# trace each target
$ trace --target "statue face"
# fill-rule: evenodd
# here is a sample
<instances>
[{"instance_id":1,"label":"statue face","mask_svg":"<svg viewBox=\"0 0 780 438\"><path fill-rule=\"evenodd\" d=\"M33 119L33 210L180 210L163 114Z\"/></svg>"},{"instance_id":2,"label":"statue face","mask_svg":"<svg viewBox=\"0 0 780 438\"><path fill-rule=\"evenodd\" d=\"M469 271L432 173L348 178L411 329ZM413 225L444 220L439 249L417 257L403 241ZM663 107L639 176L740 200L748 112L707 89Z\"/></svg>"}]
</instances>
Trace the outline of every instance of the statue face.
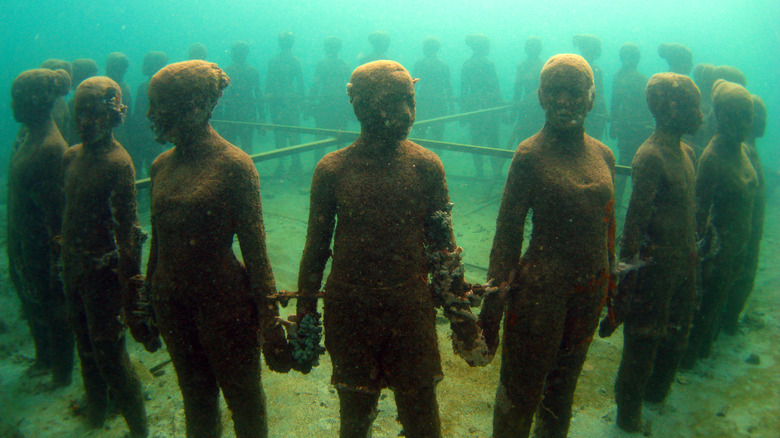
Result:
<instances>
[{"instance_id":1,"label":"statue face","mask_svg":"<svg viewBox=\"0 0 780 438\"><path fill-rule=\"evenodd\" d=\"M676 102L676 109L673 113L673 119L675 123L684 134L695 134L702 122L703 116L700 107L700 97L686 96L687 97Z\"/></svg>"},{"instance_id":2,"label":"statue face","mask_svg":"<svg viewBox=\"0 0 780 438\"><path fill-rule=\"evenodd\" d=\"M372 134L388 140L403 140L408 136L415 119L415 96L413 82L410 77L408 80L399 79L383 82L383 89L365 90L357 95L354 102L358 111L364 112L360 118L363 128Z\"/></svg>"},{"instance_id":3,"label":"statue face","mask_svg":"<svg viewBox=\"0 0 780 438\"><path fill-rule=\"evenodd\" d=\"M168 142L175 143L177 127L177 121L179 118L175 112L170 110L162 98L150 92L150 104L147 116L151 122L151 127L155 134L155 140L162 144Z\"/></svg>"},{"instance_id":4,"label":"statue face","mask_svg":"<svg viewBox=\"0 0 780 438\"><path fill-rule=\"evenodd\" d=\"M540 86L539 93L540 103L545 112L547 123L554 128L562 130L568 130L583 127L586 116L592 107L595 95L594 88L586 76L578 73L573 74L564 71L551 73L551 77Z\"/></svg>"},{"instance_id":5,"label":"statue face","mask_svg":"<svg viewBox=\"0 0 780 438\"><path fill-rule=\"evenodd\" d=\"M97 96L93 98L77 99L75 109L75 122L78 133L81 139L84 144L92 144L100 142L109 138L112 134L112 130L115 125L112 115L113 102L106 101L102 96Z\"/></svg>"}]
</instances>

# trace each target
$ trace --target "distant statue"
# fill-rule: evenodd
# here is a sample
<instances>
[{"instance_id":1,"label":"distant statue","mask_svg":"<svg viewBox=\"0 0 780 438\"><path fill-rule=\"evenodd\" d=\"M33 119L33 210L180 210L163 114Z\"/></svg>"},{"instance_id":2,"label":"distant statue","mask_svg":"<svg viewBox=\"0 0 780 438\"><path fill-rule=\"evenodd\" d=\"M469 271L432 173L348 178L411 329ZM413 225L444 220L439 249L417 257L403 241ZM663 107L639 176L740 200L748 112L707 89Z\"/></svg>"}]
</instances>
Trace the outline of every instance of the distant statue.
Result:
<instances>
[{"instance_id":1,"label":"distant statue","mask_svg":"<svg viewBox=\"0 0 780 438\"><path fill-rule=\"evenodd\" d=\"M666 60L669 66L669 71L675 73L685 75L689 75L693 67L692 56L691 50L687 47L678 43L661 43L658 48L658 56Z\"/></svg>"},{"instance_id":2,"label":"distant statue","mask_svg":"<svg viewBox=\"0 0 780 438\"><path fill-rule=\"evenodd\" d=\"M368 35L368 41L372 48L371 52L367 54L361 54L358 58L358 62L360 65L377 60L384 60L388 58L386 53L390 45L390 37L386 32L380 31L375 31Z\"/></svg>"},{"instance_id":3,"label":"distant statue","mask_svg":"<svg viewBox=\"0 0 780 438\"><path fill-rule=\"evenodd\" d=\"M303 321L317 312L316 294L321 288L326 263L332 256L332 267L326 285L324 320L325 340L333 365L332 381L339 395L340 407L340 438L369 436L381 390L389 386L394 392L399 419L408 438L431 438L442 437L435 387L442 375L437 339L434 302L428 281L431 259L459 254L452 231L448 193L442 163L434 153L406 139L415 119L414 80L400 64L392 61L375 61L358 67L352 74L348 90L355 114L361 125L360 137L351 145L326 155L314 170L307 236L299 271L297 321ZM470 360L479 360L485 346L482 338L460 339L459 334L478 332L473 316L459 323L464 330L453 333L457 353ZM462 270L453 269L457 273L450 278L452 290L463 285Z\"/></svg>"},{"instance_id":4,"label":"distant statue","mask_svg":"<svg viewBox=\"0 0 780 438\"><path fill-rule=\"evenodd\" d=\"M515 122L515 128L513 134L513 139L509 142L513 146L524 140L539 131L544 123L544 113L539 104L538 97L539 75L545 62L540 57L542 46L542 42L540 38L531 35L525 42L526 59L517 65L514 87L513 100L513 112L512 117Z\"/></svg>"},{"instance_id":5,"label":"distant statue","mask_svg":"<svg viewBox=\"0 0 780 438\"><path fill-rule=\"evenodd\" d=\"M412 73L414 77L419 79L415 88L415 97L417 105L417 118L421 120L428 120L448 115L453 98L450 70L449 66L437 56L442 43L436 38L431 37L424 39L423 46L424 58L415 63ZM441 140L446 125L442 122L417 126L414 135L435 140Z\"/></svg>"},{"instance_id":6,"label":"distant statue","mask_svg":"<svg viewBox=\"0 0 780 438\"><path fill-rule=\"evenodd\" d=\"M231 54L232 64L224 68L224 72L231 78L231 86L226 89L224 97L216 110L221 112L220 117L225 120L238 123L227 123L217 126L220 132L228 142L238 144L246 153L251 154L254 150L253 141L254 133L258 128L252 124L265 122L265 112L263 95L258 70L248 64L247 59L249 52L249 43L238 41L231 46Z\"/></svg>"},{"instance_id":7,"label":"distant statue","mask_svg":"<svg viewBox=\"0 0 780 438\"><path fill-rule=\"evenodd\" d=\"M618 271L622 276L617 295L611 299L608 315L602 322L599 334L606 337L624 320L623 352L615 386L615 396L618 408L617 425L624 430L635 433L643 428L641 421L642 399L659 404L665 399L675 379L676 371L686 346L694 311L696 260L695 187L694 152L689 146L681 142L682 134L693 134L701 123L699 90L687 76L671 73L659 73L652 77L646 87L647 104L656 120L655 132L640 146L633 159L633 188L622 235Z\"/></svg>"},{"instance_id":8,"label":"distant statue","mask_svg":"<svg viewBox=\"0 0 780 438\"><path fill-rule=\"evenodd\" d=\"M176 371L184 402L187 437L217 437L221 431L218 396L221 390L231 411L236 437L268 437L267 411L262 387L260 357L261 347L270 369L289 372L291 359L283 328L274 324L279 308L268 296L276 293L274 278L266 248L258 172L248 155L218 135L209 122L212 112L230 79L215 64L198 60L170 64L154 75L149 87L150 108L149 116L157 136L175 145L160 155L153 163L151 175L151 244L146 281L157 322ZM234 237L238 241L243 261L239 263L233 251Z\"/></svg>"},{"instance_id":9,"label":"distant statue","mask_svg":"<svg viewBox=\"0 0 780 438\"><path fill-rule=\"evenodd\" d=\"M500 286L501 292L487 297L478 318L491 354L495 354L499 343L499 324L504 319L501 373L494 406L493 433L494 438L529 437L532 422L536 424L536 436L566 437L569 429L575 388L608 291L613 287L615 221L613 205L614 156L605 145L585 134L585 119L593 104L593 73L586 61L578 55L562 54L548 59L541 73L538 97L546 115L546 121L540 132L519 144L512 161L499 211L487 277ZM526 219L531 210L533 230L526 251L522 252Z\"/></svg>"},{"instance_id":10,"label":"distant statue","mask_svg":"<svg viewBox=\"0 0 780 438\"><path fill-rule=\"evenodd\" d=\"M133 438L142 438L148 436L148 424L141 385L135 373L125 346L125 321L135 337L145 343L151 352L160 346L156 332L149 331L145 322L134 317L140 308L139 295L141 246L146 237L140 227L136 209L135 173L130 156L114 138L113 129L124 120L126 109L122 102L122 93L119 85L108 77L93 77L82 82L76 90L74 116L82 143L69 148L63 157L65 204L62 228L62 274L67 300L69 318L75 332L87 402L87 419L92 427L101 429L109 411L109 393L124 417Z\"/></svg>"},{"instance_id":11,"label":"distant statue","mask_svg":"<svg viewBox=\"0 0 780 438\"><path fill-rule=\"evenodd\" d=\"M72 114L65 99L65 96L60 96L54 103L52 111L52 116L60 131L62 134L66 128L72 124ZM72 67L70 62L59 59L48 59L41 64L40 68L54 70L62 69L66 71L71 78L72 74Z\"/></svg>"},{"instance_id":12,"label":"distant statue","mask_svg":"<svg viewBox=\"0 0 780 438\"><path fill-rule=\"evenodd\" d=\"M324 43L325 58L317 63L312 86L309 93L310 112L314 117L317 128L340 130L345 130L349 121L353 116L346 92L346 85L349 81L351 69L339 56L342 44L341 40L336 37L327 37Z\"/></svg>"},{"instance_id":13,"label":"distant statue","mask_svg":"<svg viewBox=\"0 0 780 438\"><path fill-rule=\"evenodd\" d=\"M753 220L752 216L758 187L758 176L751 162L748 149L743 143L749 134L753 118L753 101L749 93L740 85L722 80L714 82L712 94L713 111L717 120L716 133L699 159L696 176L697 224L699 239L699 257L701 261L701 303L695 318L686 353L681 363L684 368L691 368L698 359L709 357L722 320L725 306L742 266L750 237Z\"/></svg>"},{"instance_id":14,"label":"distant statue","mask_svg":"<svg viewBox=\"0 0 780 438\"><path fill-rule=\"evenodd\" d=\"M188 60L206 60L208 53L207 48L204 44L200 43L194 43L189 46L188 53Z\"/></svg>"},{"instance_id":15,"label":"distant statue","mask_svg":"<svg viewBox=\"0 0 780 438\"><path fill-rule=\"evenodd\" d=\"M610 114L610 138L617 139L618 155L618 164L624 166L630 166L635 153L641 144L649 137L653 130L653 119L646 102L645 91L648 79L637 70L640 57L639 47L631 43L625 43L621 48L619 54L622 66L615 75L612 82L612 92ZM615 193L616 209L622 205L627 176L623 175L616 175Z\"/></svg>"},{"instance_id":16,"label":"distant statue","mask_svg":"<svg viewBox=\"0 0 780 438\"><path fill-rule=\"evenodd\" d=\"M490 40L484 34L471 34L466 37L466 44L472 49L472 55L463 65L461 71L461 112L469 112L496 107L503 104L498 78L495 65L487 56L490 50ZM476 115L469 117L466 122L469 126L471 144L485 147L500 148L498 137L501 115L495 111ZM473 158L477 176L481 177L484 173L483 156L474 154ZM503 161L499 159L492 159L494 174L499 174Z\"/></svg>"},{"instance_id":17,"label":"distant statue","mask_svg":"<svg viewBox=\"0 0 780 438\"><path fill-rule=\"evenodd\" d=\"M593 108L586 123L586 133L590 136L598 140L603 138L608 118L606 104L603 74L602 70L595 63L601 54L601 41L599 37L587 34L580 34L573 37L573 45L578 48L581 54L586 60L593 70L595 86L595 96Z\"/></svg>"},{"instance_id":18,"label":"distant statue","mask_svg":"<svg viewBox=\"0 0 780 438\"><path fill-rule=\"evenodd\" d=\"M291 32L282 32L278 37L278 44L281 52L269 61L265 89L269 115L273 124L289 126L298 126L301 119L305 89L302 75L301 62L291 53L295 38ZM274 130L274 137L275 145L277 149L300 144L300 135L296 132ZM291 158L291 171L295 173L301 170L300 154L293 154ZM275 173L280 174L284 173L283 158L279 160Z\"/></svg>"},{"instance_id":19,"label":"distant statue","mask_svg":"<svg viewBox=\"0 0 780 438\"><path fill-rule=\"evenodd\" d=\"M712 110L712 91L713 85L718 79L722 79L731 82L747 87L747 80L744 74L738 69L734 67L726 65L716 66L709 64L697 64L693 71L693 76L699 89L703 91L701 109L704 116L704 122L696 134L687 138L699 158L714 135L716 130L717 122L714 112Z\"/></svg>"},{"instance_id":20,"label":"distant statue","mask_svg":"<svg viewBox=\"0 0 780 438\"><path fill-rule=\"evenodd\" d=\"M724 332L729 335L736 335L740 316L753 289L758 266L760 243L763 236L766 198L765 197L765 179L760 157L756 145L757 138L763 137L766 126L767 114L765 105L762 99L756 95L752 95L754 116L750 132L743 144L746 148L746 152L757 175L758 184L752 212L750 233L743 257L742 266L727 299L721 325Z\"/></svg>"},{"instance_id":21,"label":"distant statue","mask_svg":"<svg viewBox=\"0 0 780 438\"><path fill-rule=\"evenodd\" d=\"M153 160L162 150L161 144L157 142L148 122L147 115L149 107L148 88L151 77L168 63L168 56L163 52L153 51L148 53L144 56L141 70L143 75L148 78L136 89L135 107L129 121L130 143L126 145L126 149L133 159L134 166L139 175L146 178L149 174L149 169Z\"/></svg>"},{"instance_id":22,"label":"distant statue","mask_svg":"<svg viewBox=\"0 0 780 438\"><path fill-rule=\"evenodd\" d=\"M79 84L83 81L98 74L98 65L93 59L80 58L71 62L71 88L75 91ZM80 141L73 117L70 123L62 134L68 145L74 145ZM68 109L70 114L74 115L74 105L75 97L68 102Z\"/></svg>"},{"instance_id":23,"label":"distant statue","mask_svg":"<svg viewBox=\"0 0 780 438\"><path fill-rule=\"evenodd\" d=\"M132 114L132 98L131 90L128 84L124 81L124 77L129 68L129 59L123 53L117 52L111 52L107 58L105 67L106 75L121 86L123 98L123 104L127 107L126 114ZM129 125L123 123L115 128L115 134L117 141L121 144L129 144L130 140Z\"/></svg>"},{"instance_id":24,"label":"distant statue","mask_svg":"<svg viewBox=\"0 0 780 438\"><path fill-rule=\"evenodd\" d=\"M62 182L62 156L68 147L51 115L53 106L58 99L67 94L70 88L70 75L64 70L35 69L24 72L15 79L11 88L11 105L15 120L23 125L24 134L12 154L8 169L7 230L7 248L9 277L21 303L22 316L26 321L33 339L35 351L34 363L26 370L26 376L52 374L54 387L66 386L71 383L74 354L73 334L66 317L65 299L59 274L59 246L56 239L61 229L63 201Z\"/></svg>"}]
</instances>

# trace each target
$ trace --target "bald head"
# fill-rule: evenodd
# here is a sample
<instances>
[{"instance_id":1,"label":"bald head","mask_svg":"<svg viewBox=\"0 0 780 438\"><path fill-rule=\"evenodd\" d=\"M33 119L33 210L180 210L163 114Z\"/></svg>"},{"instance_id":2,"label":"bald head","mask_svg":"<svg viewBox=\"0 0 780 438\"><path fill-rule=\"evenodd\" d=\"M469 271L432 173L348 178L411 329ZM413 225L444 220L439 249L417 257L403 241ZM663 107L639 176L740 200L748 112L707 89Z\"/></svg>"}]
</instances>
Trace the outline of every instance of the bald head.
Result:
<instances>
[{"instance_id":1,"label":"bald head","mask_svg":"<svg viewBox=\"0 0 780 438\"><path fill-rule=\"evenodd\" d=\"M566 130L583 127L586 115L592 108L595 95L593 72L586 60L581 56L574 54L560 54L552 57L545 63L540 75L539 97L541 106L545 110L547 123L551 128Z\"/></svg>"},{"instance_id":2,"label":"bald head","mask_svg":"<svg viewBox=\"0 0 780 438\"><path fill-rule=\"evenodd\" d=\"M353 72L347 87L347 92L350 98L356 117L360 121L362 130L370 134L393 140L405 138L412 126L415 116L414 85L415 81L404 67L397 62L384 60L367 63L359 67Z\"/></svg>"},{"instance_id":3,"label":"bald head","mask_svg":"<svg viewBox=\"0 0 780 438\"><path fill-rule=\"evenodd\" d=\"M744 139L747 134L753 119L753 100L750 94L745 88L738 84L719 79L714 83L712 91L713 111L717 119L718 133L727 136L734 136L740 140Z\"/></svg>"}]
</instances>

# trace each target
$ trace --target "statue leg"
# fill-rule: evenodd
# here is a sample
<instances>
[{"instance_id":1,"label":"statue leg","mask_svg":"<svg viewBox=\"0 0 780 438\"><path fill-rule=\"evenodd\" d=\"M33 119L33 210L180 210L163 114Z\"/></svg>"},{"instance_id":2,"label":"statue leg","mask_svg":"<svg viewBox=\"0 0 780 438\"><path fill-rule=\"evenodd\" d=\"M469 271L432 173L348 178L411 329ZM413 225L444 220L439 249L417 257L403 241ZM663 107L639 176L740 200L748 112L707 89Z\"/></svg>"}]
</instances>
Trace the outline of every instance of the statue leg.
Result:
<instances>
[{"instance_id":1,"label":"statue leg","mask_svg":"<svg viewBox=\"0 0 780 438\"><path fill-rule=\"evenodd\" d=\"M405 436L412 438L441 438L441 424L439 416L439 409L435 391L435 386L426 386L407 390L394 390L399 419L404 428Z\"/></svg>"},{"instance_id":2,"label":"statue leg","mask_svg":"<svg viewBox=\"0 0 780 438\"><path fill-rule=\"evenodd\" d=\"M377 415L377 403L381 392L362 392L345 389L338 389L339 400L340 404L340 438L371 438L371 426Z\"/></svg>"}]
</instances>

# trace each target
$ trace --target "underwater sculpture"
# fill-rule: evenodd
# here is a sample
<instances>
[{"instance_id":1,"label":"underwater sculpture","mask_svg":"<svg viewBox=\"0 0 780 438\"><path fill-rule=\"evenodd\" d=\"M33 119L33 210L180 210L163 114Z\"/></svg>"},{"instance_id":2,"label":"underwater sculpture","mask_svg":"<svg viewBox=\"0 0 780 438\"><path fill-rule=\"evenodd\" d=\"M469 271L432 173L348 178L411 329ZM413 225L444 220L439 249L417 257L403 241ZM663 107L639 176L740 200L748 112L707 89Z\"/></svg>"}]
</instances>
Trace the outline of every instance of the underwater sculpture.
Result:
<instances>
[{"instance_id":1,"label":"underwater sculpture","mask_svg":"<svg viewBox=\"0 0 780 438\"><path fill-rule=\"evenodd\" d=\"M423 50L424 58L416 62L412 72L414 77L420 79L415 85L415 95L417 114L417 119L426 120L446 116L449 112L449 107L452 101L453 93L449 66L437 56L442 44L437 38L429 37L423 41ZM414 135L441 141L445 126L444 122L426 125L416 128Z\"/></svg>"},{"instance_id":2,"label":"underwater sculpture","mask_svg":"<svg viewBox=\"0 0 780 438\"><path fill-rule=\"evenodd\" d=\"M461 69L461 112L470 112L495 107L503 104L495 64L487 58L490 50L490 40L484 34L471 34L466 37L465 42L472 51L472 56L465 61ZM500 119L499 113L493 112L472 116L465 123L469 124L470 139L472 145L496 148L500 147L498 138ZM473 158L477 176L481 177L484 173L483 156L475 154ZM494 158L492 162L494 173L498 175L503 165L503 160Z\"/></svg>"},{"instance_id":3,"label":"underwater sculpture","mask_svg":"<svg viewBox=\"0 0 780 438\"><path fill-rule=\"evenodd\" d=\"M367 54L361 54L358 58L358 63L362 65L366 63L378 60L383 60L387 59L386 53L390 45L390 38L389 34L383 31L374 31L368 35L368 41L372 48L371 52Z\"/></svg>"},{"instance_id":4,"label":"underwater sculpture","mask_svg":"<svg viewBox=\"0 0 780 438\"><path fill-rule=\"evenodd\" d=\"M248 43L241 41L237 41L232 44L230 53L232 64L224 68L225 73L230 77L231 85L225 92L217 109L221 114L222 118L229 121L246 122L241 124L230 123L218 126L220 134L230 143L237 144L248 154L253 153L253 143L254 131L258 128L252 124L265 122L265 108L258 70L248 64L247 59L250 49Z\"/></svg>"},{"instance_id":5,"label":"underwater sculpture","mask_svg":"<svg viewBox=\"0 0 780 438\"><path fill-rule=\"evenodd\" d=\"M539 101L546 114L546 123L539 133L520 143L511 164L499 212L487 277L509 292L487 296L479 317L490 352L495 355L498 344L499 325L505 314L501 371L494 409L493 436L497 438L528 436L536 413L537 436L566 437L569 426L574 392L607 292L613 285L615 219L613 205L614 156L607 147L584 133L585 118L593 103L593 74L587 62L579 55L563 54L549 58L540 75ZM526 252L521 253L526 215L533 209L533 232Z\"/></svg>"},{"instance_id":6,"label":"underwater sculpture","mask_svg":"<svg viewBox=\"0 0 780 438\"><path fill-rule=\"evenodd\" d=\"M82 81L98 74L98 65L93 59L81 58L71 62L71 86L74 91ZM72 116L69 123L66 127L65 131L63 135L68 145L74 145L80 141L74 121L74 106L75 96L68 103L69 114Z\"/></svg>"},{"instance_id":7,"label":"underwater sculpture","mask_svg":"<svg viewBox=\"0 0 780 438\"><path fill-rule=\"evenodd\" d=\"M278 37L278 45L281 53L269 60L266 82L265 94L268 105L268 112L272 123L281 125L298 126L300 122L305 91L300 60L292 54L292 49L295 39L291 32L282 32ZM274 135L275 146L277 149L300 144L300 137L298 133L275 130ZM301 170L300 154L295 154L290 157L291 163L291 171L296 172ZM275 173L279 174L284 173L283 158L280 158Z\"/></svg>"},{"instance_id":8,"label":"underwater sculpture","mask_svg":"<svg viewBox=\"0 0 780 438\"><path fill-rule=\"evenodd\" d=\"M277 291L266 249L258 173L248 155L218 135L209 122L213 110L229 81L228 76L212 62L194 60L170 64L153 76L149 88L149 117L159 138L173 143L175 147L161 154L153 163L151 174L151 244L147 273L148 288L157 323L176 370L183 397L188 437L218 437L221 429L218 398L221 389L232 415L236 437L267 437L267 415L260 374L261 345L269 368L289 372L292 360L283 328L274 321L279 312L276 303L266 298ZM244 263L238 261L232 249L234 235L238 240Z\"/></svg>"},{"instance_id":9,"label":"underwater sculpture","mask_svg":"<svg viewBox=\"0 0 780 438\"><path fill-rule=\"evenodd\" d=\"M135 169L142 176L147 176L152 162L162 149L156 140L147 118L147 114L149 107L148 88L151 77L168 63L168 56L163 52L151 51L144 56L141 69L143 75L148 78L137 87L134 110L128 121L128 130L131 135L130 143L124 147L132 157Z\"/></svg>"},{"instance_id":10,"label":"underwater sculpture","mask_svg":"<svg viewBox=\"0 0 780 438\"><path fill-rule=\"evenodd\" d=\"M740 271L728 295L722 319L722 330L731 336L736 334L740 315L753 288L758 265L760 245L764 230L765 192L765 185L764 174L756 144L756 139L762 137L765 133L767 112L762 98L752 94L754 114L750 132L743 144L746 148L746 152L757 175L758 184L752 211L750 235L746 246Z\"/></svg>"},{"instance_id":11,"label":"underwater sculpture","mask_svg":"<svg viewBox=\"0 0 780 438\"><path fill-rule=\"evenodd\" d=\"M646 87L647 104L656 120L656 127L653 133L639 148L632 161L633 187L622 235L618 270L631 270L620 281L617 295L612 300L609 314L601 323L599 334L606 337L624 320L622 358L615 386L615 395L618 408L617 424L621 429L632 432L640 430L642 398L657 403L664 400L673 383L678 365L686 346L694 311L696 259L695 186L694 151L681 141L682 135L694 133L701 123L702 117L699 107L700 93L689 77L672 73L659 73L652 77Z\"/></svg>"},{"instance_id":12,"label":"underwater sculpture","mask_svg":"<svg viewBox=\"0 0 780 438\"><path fill-rule=\"evenodd\" d=\"M200 43L194 43L189 46L188 51L188 60L206 60L208 53L207 48L204 44Z\"/></svg>"},{"instance_id":13,"label":"underwater sculpture","mask_svg":"<svg viewBox=\"0 0 780 438\"><path fill-rule=\"evenodd\" d=\"M141 247L146 236L140 228L136 210L135 173L130 156L114 138L112 131L123 120L125 113L120 86L108 77L93 77L82 82L76 90L74 119L82 142L66 150L63 161L65 204L62 228L62 250L63 280L68 306L68 317L75 332L87 400L87 415L90 426L101 428L108 414L109 390L129 428L131 437L146 437L149 432L141 386L132 366L126 349L123 320L127 323L134 337L153 351L160 345L156 334L134 316L139 304L139 287Z\"/></svg>"},{"instance_id":14,"label":"underwater sculpture","mask_svg":"<svg viewBox=\"0 0 780 438\"><path fill-rule=\"evenodd\" d=\"M753 208L758 188L758 179L748 154L748 149L742 143L750 132L753 116L753 101L749 93L740 85L719 79L713 86L713 111L717 120L717 131L698 161L696 187L696 214L699 243L699 258L701 262L701 303L695 316L687 350L680 365L691 369L698 359L710 356L713 343L719 330L726 301L731 293L737 276L742 268L751 232Z\"/></svg>"},{"instance_id":15,"label":"underwater sculpture","mask_svg":"<svg viewBox=\"0 0 780 438\"><path fill-rule=\"evenodd\" d=\"M537 92L538 90L539 78L544 62L540 57L542 46L542 42L540 38L533 36L526 38L525 47L526 59L517 65L514 85L512 118L517 122L509 144L513 146L539 131L544 123L544 112L539 105Z\"/></svg>"},{"instance_id":16,"label":"underwater sculpture","mask_svg":"<svg viewBox=\"0 0 780 438\"><path fill-rule=\"evenodd\" d=\"M16 121L23 124L25 135L12 154L8 169L7 244L10 280L21 302L22 316L27 322L35 346L35 361L25 374L32 376L51 372L54 387L66 386L71 383L74 353L73 333L67 321L65 299L58 271L59 246L55 239L60 233L62 217L62 158L67 146L51 115L54 103L68 92L70 85L70 75L64 70L35 69L24 72L15 79L11 88L13 114Z\"/></svg>"},{"instance_id":17,"label":"underwater sculpture","mask_svg":"<svg viewBox=\"0 0 780 438\"><path fill-rule=\"evenodd\" d=\"M120 85L122 91L123 103L127 108L126 113L132 115L132 98L131 89L124 79L130 64L127 56L120 52L113 52L108 55L105 67L106 75ZM115 137L120 144L125 145L130 143L129 124L122 123L115 130Z\"/></svg>"},{"instance_id":18,"label":"underwater sculpture","mask_svg":"<svg viewBox=\"0 0 780 438\"><path fill-rule=\"evenodd\" d=\"M52 116L61 133L72 123L71 119L72 115L64 96L60 96L54 103L52 111ZM59 59L48 59L41 64L40 68L54 70L62 69L68 72L69 78L72 74L72 67L70 62Z\"/></svg>"},{"instance_id":19,"label":"underwater sculpture","mask_svg":"<svg viewBox=\"0 0 780 438\"><path fill-rule=\"evenodd\" d=\"M326 155L318 164L313 175L307 237L299 271L297 321L317 313L316 295L320 288L326 263L332 255L332 268L325 287L324 320L326 345L333 363L332 381L338 392L340 403L341 437L365 437L370 432L381 390L387 386L394 391L399 418L407 437L441 437L440 422L435 387L442 374L436 334L434 301L428 285L430 255L440 255L452 261L458 257L449 216L448 193L442 164L436 155L406 139L415 119L414 80L400 64L392 61L376 61L358 67L351 76L348 93L361 128L361 135L352 145ZM456 352L476 364L486 352L473 316L453 323ZM437 284L451 291L463 288L463 278L442 262L439 267L454 273L451 284ZM458 338L464 333L477 336L468 339Z\"/></svg>"},{"instance_id":20,"label":"underwater sculpture","mask_svg":"<svg viewBox=\"0 0 780 438\"><path fill-rule=\"evenodd\" d=\"M689 75L693 67L692 57L692 53L690 49L684 45L677 43L661 43L658 48L658 53L659 57L666 60L669 67L669 71L675 73L683 75Z\"/></svg>"},{"instance_id":21,"label":"underwater sculpture","mask_svg":"<svg viewBox=\"0 0 780 438\"><path fill-rule=\"evenodd\" d=\"M338 56L342 46L342 42L339 38L330 36L324 40L324 50L326 57L316 64L312 86L309 93L309 100L311 111L317 128L345 130L352 114L345 91L345 87L349 80L350 67Z\"/></svg>"},{"instance_id":22,"label":"underwater sculpture","mask_svg":"<svg viewBox=\"0 0 780 438\"><path fill-rule=\"evenodd\" d=\"M693 76L696 83L700 90L704 90L702 96L701 110L704 115L704 122L701 127L695 135L690 137L691 145L699 158L703 151L716 132L717 121L712 109L712 91L713 85L719 78L727 81L736 83L745 87L747 82L745 75L738 69L734 67L726 65L716 66L709 64L697 64L693 71Z\"/></svg>"},{"instance_id":23,"label":"underwater sculpture","mask_svg":"<svg viewBox=\"0 0 780 438\"><path fill-rule=\"evenodd\" d=\"M602 51L600 38L594 35L586 34L573 35L572 41L573 45L578 48L582 56L589 64L593 72L593 76L595 87L595 94L593 108L586 122L586 133L597 140L601 140L603 136L609 116L607 112L604 85L604 76L602 70L595 63L600 56Z\"/></svg>"},{"instance_id":24,"label":"underwater sculpture","mask_svg":"<svg viewBox=\"0 0 780 438\"><path fill-rule=\"evenodd\" d=\"M645 99L645 88L649 79L637 70L640 57L639 47L631 43L625 43L620 49L619 54L622 66L614 76L612 84L612 92L610 112L610 125L609 134L612 139L617 138L618 156L618 165L629 166L638 148L649 136L653 131L652 117ZM616 175L615 193L616 209L622 204L624 190L628 178L624 175Z\"/></svg>"}]
</instances>

